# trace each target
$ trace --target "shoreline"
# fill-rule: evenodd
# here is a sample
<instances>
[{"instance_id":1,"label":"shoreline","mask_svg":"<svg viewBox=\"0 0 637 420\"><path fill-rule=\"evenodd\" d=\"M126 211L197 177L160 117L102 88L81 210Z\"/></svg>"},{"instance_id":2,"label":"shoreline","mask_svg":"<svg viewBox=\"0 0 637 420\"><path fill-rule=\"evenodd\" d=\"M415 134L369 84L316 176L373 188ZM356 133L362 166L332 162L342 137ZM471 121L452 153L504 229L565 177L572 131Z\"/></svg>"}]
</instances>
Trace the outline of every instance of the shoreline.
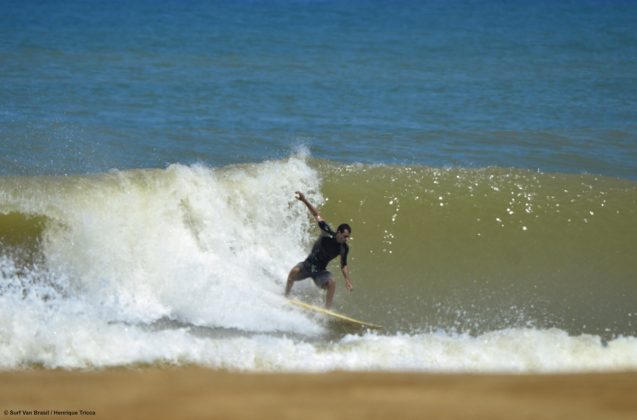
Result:
<instances>
[{"instance_id":1,"label":"shoreline","mask_svg":"<svg viewBox=\"0 0 637 420\"><path fill-rule=\"evenodd\" d=\"M458 418L463 419L559 419L572 418L601 419L628 419L637 417L637 372L533 374L493 374L386 372L272 373L237 373L201 367L188 366L160 368L121 368L85 371L45 370L0 371L0 410L5 418L18 417L57 417L163 419L185 418L192 419L386 419Z\"/></svg>"}]
</instances>

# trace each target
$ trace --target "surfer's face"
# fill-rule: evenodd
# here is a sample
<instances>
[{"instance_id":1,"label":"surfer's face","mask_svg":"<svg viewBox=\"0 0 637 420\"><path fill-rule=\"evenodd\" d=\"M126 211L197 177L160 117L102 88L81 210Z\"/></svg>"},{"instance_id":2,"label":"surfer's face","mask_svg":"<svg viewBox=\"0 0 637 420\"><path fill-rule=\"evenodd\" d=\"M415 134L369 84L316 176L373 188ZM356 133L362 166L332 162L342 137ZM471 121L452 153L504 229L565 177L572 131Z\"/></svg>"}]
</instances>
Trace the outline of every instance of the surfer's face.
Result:
<instances>
[{"instance_id":1,"label":"surfer's face","mask_svg":"<svg viewBox=\"0 0 637 420\"><path fill-rule=\"evenodd\" d=\"M336 241L339 243L346 243L350 238L350 233L348 230L344 230L341 232L337 232L335 236Z\"/></svg>"}]
</instances>

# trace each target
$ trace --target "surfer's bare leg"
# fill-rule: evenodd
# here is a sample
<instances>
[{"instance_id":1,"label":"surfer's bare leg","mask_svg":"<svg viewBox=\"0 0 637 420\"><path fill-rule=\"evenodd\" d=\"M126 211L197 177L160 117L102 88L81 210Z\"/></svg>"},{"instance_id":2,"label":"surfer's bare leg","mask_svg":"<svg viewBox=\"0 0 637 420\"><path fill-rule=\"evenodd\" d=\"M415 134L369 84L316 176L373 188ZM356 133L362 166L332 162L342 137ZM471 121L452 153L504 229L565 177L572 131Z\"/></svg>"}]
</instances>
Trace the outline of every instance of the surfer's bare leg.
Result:
<instances>
[{"instance_id":1,"label":"surfer's bare leg","mask_svg":"<svg viewBox=\"0 0 637 420\"><path fill-rule=\"evenodd\" d=\"M293 267L290 272L288 276L287 282L285 290L285 296L288 297L293 286L295 281L300 280L301 271L301 267L297 266Z\"/></svg>"},{"instance_id":2,"label":"surfer's bare leg","mask_svg":"<svg viewBox=\"0 0 637 420\"><path fill-rule=\"evenodd\" d=\"M329 309L331 307L336 288L336 283L334 279L330 278L324 288L327 290L325 307Z\"/></svg>"}]
</instances>

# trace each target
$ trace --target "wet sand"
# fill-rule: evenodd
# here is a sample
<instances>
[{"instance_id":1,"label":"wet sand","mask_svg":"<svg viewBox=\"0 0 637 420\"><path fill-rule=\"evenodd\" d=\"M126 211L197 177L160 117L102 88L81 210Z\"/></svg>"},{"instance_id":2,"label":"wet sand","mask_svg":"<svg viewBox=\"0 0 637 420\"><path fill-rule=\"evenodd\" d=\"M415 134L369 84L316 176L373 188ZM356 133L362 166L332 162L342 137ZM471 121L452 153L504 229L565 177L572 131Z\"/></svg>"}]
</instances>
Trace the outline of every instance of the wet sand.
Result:
<instances>
[{"instance_id":1,"label":"wet sand","mask_svg":"<svg viewBox=\"0 0 637 420\"><path fill-rule=\"evenodd\" d=\"M96 371L65 371L37 370L0 372L0 410L5 418L68 418L74 412L73 418L128 419L388 419L395 420L416 419L637 419L637 373L576 374L572 375L491 375L392 373L242 374L194 367L168 368L119 369Z\"/></svg>"}]
</instances>

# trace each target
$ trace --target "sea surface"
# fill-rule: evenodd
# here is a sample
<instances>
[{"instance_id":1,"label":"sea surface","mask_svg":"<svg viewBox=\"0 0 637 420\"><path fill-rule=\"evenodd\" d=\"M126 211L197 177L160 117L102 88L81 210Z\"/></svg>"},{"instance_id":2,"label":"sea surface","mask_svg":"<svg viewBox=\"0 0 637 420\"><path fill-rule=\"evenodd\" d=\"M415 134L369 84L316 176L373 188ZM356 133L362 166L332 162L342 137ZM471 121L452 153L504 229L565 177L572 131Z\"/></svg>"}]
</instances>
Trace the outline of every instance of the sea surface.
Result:
<instances>
[{"instance_id":1,"label":"sea surface","mask_svg":"<svg viewBox=\"0 0 637 420\"><path fill-rule=\"evenodd\" d=\"M0 1L0 369L85 368L194 364L235 371L280 372L313 371L546 372L636 370L637 362L637 3L633 1L265 1ZM346 222L353 226L349 262L354 291L346 292L337 263L330 266L338 282L334 310L386 327L380 331L354 330L288 304L282 295L289 268L304 259L319 231L305 207L293 197L302 190L333 226ZM320 306L325 294L307 280L296 284L292 296Z\"/></svg>"}]
</instances>

